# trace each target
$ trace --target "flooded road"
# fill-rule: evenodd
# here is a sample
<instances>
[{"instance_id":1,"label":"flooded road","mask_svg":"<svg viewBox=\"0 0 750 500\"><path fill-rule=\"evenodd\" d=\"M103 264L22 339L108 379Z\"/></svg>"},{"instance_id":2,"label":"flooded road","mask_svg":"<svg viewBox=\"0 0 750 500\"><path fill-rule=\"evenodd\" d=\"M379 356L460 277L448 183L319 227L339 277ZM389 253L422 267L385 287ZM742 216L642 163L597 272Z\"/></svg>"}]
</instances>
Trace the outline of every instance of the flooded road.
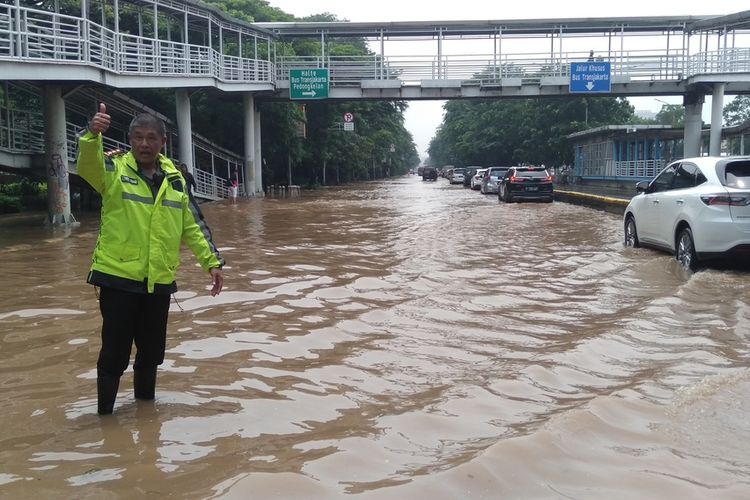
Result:
<instances>
[{"instance_id":1,"label":"flooded road","mask_svg":"<svg viewBox=\"0 0 750 500\"><path fill-rule=\"evenodd\" d=\"M406 178L321 190L293 198L269 198L203 205L215 238L227 262L225 292L211 299L208 280L186 250L171 311L166 362L160 367L155 404L133 401L131 369L123 377L113 418L96 415L95 364L99 346L100 319L94 290L85 281L98 225L98 214L84 214L81 227L70 230L0 227L4 286L0 291L0 381L3 405L0 415L0 498L120 498L173 496L180 498L366 498L742 499L750 497L750 277L747 271L713 269L687 276L667 254L622 247L620 217L564 203L506 205L461 187Z\"/></svg>"}]
</instances>

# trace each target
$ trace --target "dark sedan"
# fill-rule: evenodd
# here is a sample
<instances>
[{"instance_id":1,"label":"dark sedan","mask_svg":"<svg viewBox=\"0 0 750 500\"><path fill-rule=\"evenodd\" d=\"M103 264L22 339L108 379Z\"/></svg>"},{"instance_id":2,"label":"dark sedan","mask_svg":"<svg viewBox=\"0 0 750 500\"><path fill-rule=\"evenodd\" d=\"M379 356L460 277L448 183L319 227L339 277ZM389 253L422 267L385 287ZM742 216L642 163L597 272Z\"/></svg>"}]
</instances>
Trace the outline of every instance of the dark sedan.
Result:
<instances>
[{"instance_id":1,"label":"dark sedan","mask_svg":"<svg viewBox=\"0 0 750 500\"><path fill-rule=\"evenodd\" d=\"M540 200L548 202L553 202L553 185L551 177L545 168L532 166L521 166L510 168L500 182L498 190L498 196L499 200L503 200L507 203L523 200Z\"/></svg>"}]
</instances>

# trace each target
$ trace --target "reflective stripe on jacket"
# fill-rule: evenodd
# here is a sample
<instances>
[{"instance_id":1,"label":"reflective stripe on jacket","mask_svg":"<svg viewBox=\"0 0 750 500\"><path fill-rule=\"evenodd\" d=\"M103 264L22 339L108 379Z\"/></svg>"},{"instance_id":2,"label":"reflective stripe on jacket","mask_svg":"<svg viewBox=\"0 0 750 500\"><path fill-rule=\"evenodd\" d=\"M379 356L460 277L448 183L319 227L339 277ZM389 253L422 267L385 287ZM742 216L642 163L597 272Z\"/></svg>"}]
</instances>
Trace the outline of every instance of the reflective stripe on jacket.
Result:
<instances>
[{"instance_id":1,"label":"reflective stripe on jacket","mask_svg":"<svg viewBox=\"0 0 750 500\"><path fill-rule=\"evenodd\" d=\"M79 137L77 173L102 195L101 225L88 281L93 284L149 292L170 293L176 289L174 282L179 262L181 242L185 242L194 254L204 271L222 266L224 262L212 241L210 231L194 208L186 191L184 179L169 159L160 154L158 159L164 178L155 197L147 181L139 175L136 160L130 152L114 158L106 158L103 153L102 136L87 131Z\"/></svg>"}]
</instances>

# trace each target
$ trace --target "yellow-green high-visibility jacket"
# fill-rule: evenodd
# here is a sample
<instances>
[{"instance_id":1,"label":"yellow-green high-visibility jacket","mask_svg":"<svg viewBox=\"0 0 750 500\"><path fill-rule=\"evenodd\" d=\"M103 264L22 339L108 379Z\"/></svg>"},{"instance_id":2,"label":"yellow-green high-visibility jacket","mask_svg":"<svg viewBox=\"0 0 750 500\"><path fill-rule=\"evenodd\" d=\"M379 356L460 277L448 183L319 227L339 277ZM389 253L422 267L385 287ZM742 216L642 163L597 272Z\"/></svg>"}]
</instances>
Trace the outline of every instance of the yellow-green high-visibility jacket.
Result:
<instances>
[{"instance_id":1,"label":"yellow-green high-visibility jacket","mask_svg":"<svg viewBox=\"0 0 750 500\"><path fill-rule=\"evenodd\" d=\"M88 282L97 285L144 293L171 293L176 290L175 277L178 268L181 242L185 242L192 251L203 269L220 268L224 263L212 241L210 231L200 215L200 211L188 195L183 177L170 160L160 154L158 159L164 178L155 197L147 180L139 173L136 161L131 152L110 158L104 156L101 134L94 135L88 130L79 137L77 173L102 195L101 224Z\"/></svg>"}]
</instances>

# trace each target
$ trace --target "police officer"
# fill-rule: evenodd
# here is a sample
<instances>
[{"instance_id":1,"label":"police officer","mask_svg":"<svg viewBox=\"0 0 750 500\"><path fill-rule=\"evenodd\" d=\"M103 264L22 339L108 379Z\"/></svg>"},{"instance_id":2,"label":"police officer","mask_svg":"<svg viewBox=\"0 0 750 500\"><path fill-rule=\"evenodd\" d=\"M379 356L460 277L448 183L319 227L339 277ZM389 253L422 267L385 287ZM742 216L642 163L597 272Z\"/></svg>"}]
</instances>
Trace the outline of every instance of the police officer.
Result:
<instances>
[{"instance_id":1,"label":"police officer","mask_svg":"<svg viewBox=\"0 0 750 500\"><path fill-rule=\"evenodd\" d=\"M154 398L157 367L164 360L168 312L171 294L176 291L175 275L179 264L180 245L183 241L192 251L203 269L210 274L212 281L211 296L217 295L223 287L222 267L224 263L211 239L211 234L188 195L184 179L171 161L160 153L167 139L165 127L161 120L150 114L138 114L131 122L128 133L131 151L112 157L104 156L102 135L109 128L111 120L102 102L87 129L79 138L78 172L102 197L101 226L87 281L100 288L99 302L102 319L102 344L97 363L98 414L112 414L121 375L128 366L133 342L137 349L134 365L134 392L137 399L150 400Z\"/></svg>"}]
</instances>

